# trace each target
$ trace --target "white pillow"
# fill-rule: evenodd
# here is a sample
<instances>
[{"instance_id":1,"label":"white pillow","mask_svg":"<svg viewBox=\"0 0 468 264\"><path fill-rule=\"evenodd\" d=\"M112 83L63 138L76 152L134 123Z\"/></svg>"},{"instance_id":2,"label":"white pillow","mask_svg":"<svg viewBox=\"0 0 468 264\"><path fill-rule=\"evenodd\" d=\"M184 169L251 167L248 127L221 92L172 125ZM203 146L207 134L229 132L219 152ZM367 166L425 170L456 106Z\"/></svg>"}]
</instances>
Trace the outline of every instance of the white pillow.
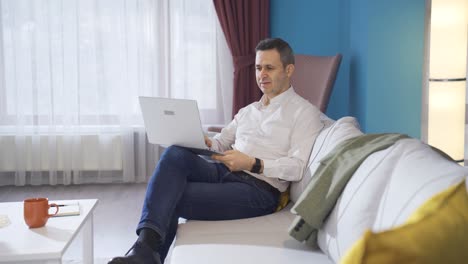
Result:
<instances>
[{"instance_id":1,"label":"white pillow","mask_svg":"<svg viewBox=\"0 0 468 264\"><path fill-rule=\"evenodd\" d=\"M393 164L393 172L380 201L379 208L376 219L373 226L373 231L381 231L393 228L404 223L411 214L421 206L430 198L436 194L448 188L461 182L468 173L468 168L447 159L431 149L432 148L416 139L407 139L401 140L401 144L405 144L406 148L398 163Z\"/></svg>"},{"instance_id":2,"label":"white pillow","mask_svg":"<svg viewBox=\"0 0 468 264\"><path fill-rule=\"evenodd\" d=\"M348 182L336 204L332 211L325 221L323 226L319 230L317 241L320 248L326 254L337 264L341 257L350 246L362 235L363 231L371 227L375 219L378 208L378 202L385 187L386 176L391 172L391 167L386 166L384 167L378 165L384 161L390 164L397 161L398 157L393 151L394 145L384 150L376 152L368 157L359 167Z\"/></svg>"},{"instance_id":3,"label":"white pillow","mask_svg":"<svg viewBox=\"0 0 468 264\"><path fill-rule=\"evenodd\" d=\"M325 126L316 138L309 160L306 170L301 180L297 182L293 182L291 185L291 190L290 197L291 201L296 202L300 195L307 186L318 167L321 159L325 156L336 146L343 141L364 134L360 131L358 121L353 117L344 117L331 124L329 121L324 122ZM329 127L325 127L328 123Z\"/></svg>"},{"instance_id":4,"label":"white pillow","mask_svg":"<svg viewBox=\"0 0 468 264\"><path fill-rule=\"evenodd\" d=\"M433 195L462 180L468 173L468 169L444 158L417 139L402 139L389 148L374 153L367 158L355 172L343 191L333 210L318 233L318 245L333 261L338 262L345 253L363 234L365 230L382 231L403 223L409 215Z\"/></svg>"}]
</instances>

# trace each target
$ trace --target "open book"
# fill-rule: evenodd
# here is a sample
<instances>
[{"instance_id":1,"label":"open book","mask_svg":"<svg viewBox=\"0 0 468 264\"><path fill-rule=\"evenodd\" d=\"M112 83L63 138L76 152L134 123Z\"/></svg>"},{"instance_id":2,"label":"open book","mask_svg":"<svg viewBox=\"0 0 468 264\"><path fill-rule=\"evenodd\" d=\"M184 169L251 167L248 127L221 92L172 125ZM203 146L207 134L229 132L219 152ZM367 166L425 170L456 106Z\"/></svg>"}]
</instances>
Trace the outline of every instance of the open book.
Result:
<instances>
[{"instance_id":1,"label":"open book","mask_svg":"<svg viewBox=\"0 0 468 264\"><path fill-rule=\"evenodd\" d=\"M59 212L53 217L70 216L80 215L80 206L78 202L72 202L68 203L64 202L66 203L59 203ZM51 207L49 213L54 213L56 209L53 207Z\"/></svg>"}]
</instances>

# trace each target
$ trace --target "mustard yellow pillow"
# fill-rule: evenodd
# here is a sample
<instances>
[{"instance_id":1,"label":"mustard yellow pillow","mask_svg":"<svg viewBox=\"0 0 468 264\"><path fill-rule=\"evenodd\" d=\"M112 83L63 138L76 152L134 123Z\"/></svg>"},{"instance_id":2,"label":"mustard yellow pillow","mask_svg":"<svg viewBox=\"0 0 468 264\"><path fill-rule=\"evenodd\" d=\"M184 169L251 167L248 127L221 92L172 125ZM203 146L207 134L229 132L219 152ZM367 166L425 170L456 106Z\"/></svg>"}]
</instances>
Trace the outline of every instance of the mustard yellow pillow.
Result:
<instances>
[{"instance_id":1,"label":"mustard yellow pillow","mask_svg":"<svg viewBox=\"0 0 468 264\"><path fill-rule=\"evenodd\" d=\"M341 260L341 264L353 264L376 263L380 264L395 263L422 263L426 264L435 263L468 263L468 198L465 181L434 196L413 213L404 225L384 232L374 233L367 231L360 240L356 242Z\"/></svg>"},{"instance_id":2,"label":"mustard yellow pillow","mask_svg":"<svg viewBox=\"0 0 468 264\"><path fill-rule=\"evenodd\" d=\"M290 189L288 186L288 189L284 192L281 193L279 199L278 205L276 211L277 212L281 210L285 207L286 207L289 202L290 193Z\"/></svg>"}]
</instances>

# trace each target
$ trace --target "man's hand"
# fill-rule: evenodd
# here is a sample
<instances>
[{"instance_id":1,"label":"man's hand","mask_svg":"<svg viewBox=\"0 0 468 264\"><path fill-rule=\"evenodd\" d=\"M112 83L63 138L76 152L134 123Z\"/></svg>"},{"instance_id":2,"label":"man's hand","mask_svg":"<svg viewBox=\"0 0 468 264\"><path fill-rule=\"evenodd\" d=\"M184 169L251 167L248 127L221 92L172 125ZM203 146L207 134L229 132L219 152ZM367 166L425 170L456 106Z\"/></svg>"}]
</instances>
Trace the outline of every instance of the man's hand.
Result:
<instances>
[{"instance_id":1,"label":"man's hand","mask_svg":"<svg viewBox=\"0 0 468 264\"><path fill-rule=\"evenodd\" d=\"M212 141L208 138L210 137L204 136L205 143L208 148L211 148L212 146Z\"/></svg>"},{"instance_id":2,"label":"man's hand","mask_svg":"<svg viewBox=\"0 0 468 264\"><path fill-rule=\"evenodd\" d=\"M214 160L215 160L219 161L226 165L230 171L239 171L246 170L250 171L253 166L255 163L255 158L249 156L239 151L235 150L229 150L225 152L224 151L224 155L213 155L210 157Z\"/></svg>"}]
</instances>

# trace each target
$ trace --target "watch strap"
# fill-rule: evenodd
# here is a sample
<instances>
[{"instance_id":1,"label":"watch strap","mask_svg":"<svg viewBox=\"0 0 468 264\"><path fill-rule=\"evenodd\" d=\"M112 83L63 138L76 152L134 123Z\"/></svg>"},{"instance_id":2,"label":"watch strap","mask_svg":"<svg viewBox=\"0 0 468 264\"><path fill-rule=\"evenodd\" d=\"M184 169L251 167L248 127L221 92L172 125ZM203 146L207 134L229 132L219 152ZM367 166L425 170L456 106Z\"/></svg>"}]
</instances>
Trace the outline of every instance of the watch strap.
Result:
<instances>
[{"instance_id":1,"label":"watch strap","mask_svg":"<svg viewBox=\"0 0 468 264\"><path fill-rule=\"evenodd\" d=\"M257 158L255 158L255 163L252 168L251 171L253 173L260 173L261 167L261 160Z\"/></svg>"}]
</instances>

